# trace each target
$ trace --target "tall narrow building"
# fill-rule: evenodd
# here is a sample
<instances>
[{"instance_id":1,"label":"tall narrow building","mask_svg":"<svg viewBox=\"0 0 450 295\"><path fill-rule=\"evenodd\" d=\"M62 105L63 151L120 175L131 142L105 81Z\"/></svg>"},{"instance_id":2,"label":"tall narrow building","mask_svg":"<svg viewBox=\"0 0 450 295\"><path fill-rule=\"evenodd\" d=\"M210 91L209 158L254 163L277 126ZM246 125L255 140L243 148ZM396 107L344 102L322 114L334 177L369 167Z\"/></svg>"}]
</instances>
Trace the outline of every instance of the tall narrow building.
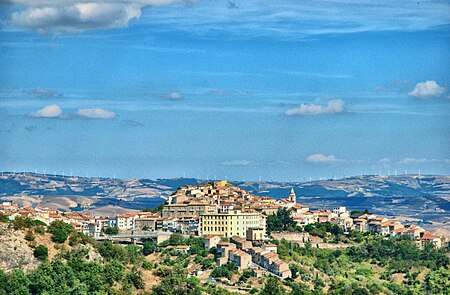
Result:
<instances>
[{"instance_id":1,"label":"tall narrow building","mask_svg":"<svg viewBox=\"0 0 450 295\"><path fill-rule=\"evenodd\" d=\"M288 200L291 201L289 202L296 203L296 196L295 192L293 188L291 188L290 195L289 193Z\"/></svg>"}]
</instances>

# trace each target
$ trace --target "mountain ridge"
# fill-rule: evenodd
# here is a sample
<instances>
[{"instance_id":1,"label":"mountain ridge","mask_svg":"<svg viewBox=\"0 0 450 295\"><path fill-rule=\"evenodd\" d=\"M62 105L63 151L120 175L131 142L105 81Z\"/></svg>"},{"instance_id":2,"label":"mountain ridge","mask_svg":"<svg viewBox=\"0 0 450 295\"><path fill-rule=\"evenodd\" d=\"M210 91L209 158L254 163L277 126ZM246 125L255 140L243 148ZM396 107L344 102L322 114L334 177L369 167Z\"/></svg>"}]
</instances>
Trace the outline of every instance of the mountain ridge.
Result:
<instances>
[{"instance_id":1,"label":"mountain ridge","mask_svg":"<svg viewBox=\"0 0 450 295\"><path fill-rule=\"evenodd\" d=\"M338 179L319 180L307 182L247 181L249 182L229 181L232 183L256 195L283 198L289 194L290 189L294 188L299 202L314 208L331 208L337 206L345 206L353 210L362 210L366 209L379 214L403 216L429 222L450 223L450 176L442 175L410 175L388 176L361 175ZM101 209L102 214L110 212L129 210L139 210L145 207L155 207L164 202L166 198L180 186L200 184L207 181L193 178L152 179L121 179L37 174L33 173L21 173L3 172L0 177L0 198L4 200L12 200L17 203L30 207L43 206L66 210L84 211L94 213Z\"/></svg>"}]
</instances>

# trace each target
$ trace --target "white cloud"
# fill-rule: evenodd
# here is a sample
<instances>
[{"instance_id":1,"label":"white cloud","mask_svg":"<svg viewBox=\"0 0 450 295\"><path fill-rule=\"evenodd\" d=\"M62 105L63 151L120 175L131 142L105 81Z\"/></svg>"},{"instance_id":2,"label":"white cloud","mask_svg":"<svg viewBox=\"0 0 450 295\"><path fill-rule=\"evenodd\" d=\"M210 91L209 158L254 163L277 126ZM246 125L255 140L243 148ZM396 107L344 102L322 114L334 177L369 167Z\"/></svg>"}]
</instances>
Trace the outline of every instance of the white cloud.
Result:
<instances>
[{"instance_id":1,"label":"white cloud","mask_svg":"<svg viewBox=\"0 0 450 295\"><path fill-rule=\"evenodd\" d=\"M314 104L304 104L302 103L299 107L288 110L283 114L289 116L312 115L322 115L337 114L341 113L345 111L345 102L340 99L329 100L326 105Z\"/></svg>"},{"instance_id":2,"label":"white cloud","mask_svg":"<svg viewBox=\"0 0 450 295\"><path fill-rule=\"evenodd\" d=\"M225 161L221 163L221 165L226 166L247 166L251 164L252 164L252 162L247 160L234 160L230 161Z\"/></svg>"},{"instance_id":3,"label":"white cloud","mask_svg":"<svg viewBox=\"0 0 450 295\"><path fill-rule=\"evenodd\" d=\"M342 159L338 159L333 155L313 154L309 156L306 159L307 162L317 164L330 164L344 161Z\"/></svg>"},{"instance_id":4,"label":"white cloud","mask_svg":"<svg viewBox=\"0 0 450 295\"><path fill-rule=\"evenodd\" d=\"M25 10L16 14L14 25L43 32L63 33L68 32L79 32L90 29L110 27L125 26L129 20L141 15L144 7L168 4L175 2L185 3L198 2L196 6L192 5L181 12L177 9L153 9L140 18L143 23L152 23L166 28L201 34L210 31L221 32L225 31L233 34L260 35L271 35L275 34L288 36L292 38L320 34L347 33L373 31L416 31L448 24L448 1L429 1L424 5L414 5L409 1L378 0L330 1L326 0L304 1L281 0L273 1L247 0L238 3L239 9L227 9L226 3L221 4L217 1L182 0L178 1L170 0L6 0L2 1L22 6ZM109 20L90 18L89 22L76 14L65 12L64 8L74 7L77 3L87 4L87 2L98 4L113 4L121 7L119 11L124 13L111 13ZM35 9L49 8L56 9L61 17L56 17L54 13L47 19ZM131 9L134 13L127 13L125 9Z\"/></svg>"},{"instance_id":5,"label":"white cloud","mask_svg":"<svg viewBox=\"0 0 450 295\"><path fill-rule=\"evenodd\" d=\"M429 81L417 83L415 87L412 91L407 94L411 96L418 98L424 99L441 96L445 92L445 88L438 85L436 81L432 80L427 80Z\"/></svg>"},{"instance_id":6,"label":"white cloud","mask_svg":"<svg viewBox=\"0 0 450 295\"><path fill-rule=\"evenodd\" d=\"M142 13L142 9L147 6L167 4L178 1L172 0L144 0L138 1L134 0L124 1L104 1L94 0L87 2L81 0L75 1L66 0L56 1L33 1L15 0L14 3L25 7L26 9L14 12L11 17L11 21L15 26L35 30L41 33L78 33L87 30L105 28L125 27L131 19L140 19Z\"/></svg>"},{"instance_id":7,"label":"white cloud","mask_svg":"<svg viewBox=\"0 0 450 295\"><path fill-rule=\"evenodd\" d=\"M44 107L44 108L34 111L30 113L29 114L30 117L43 118L56 118L60 116L62 112L61 108L56 104L52 104L50 105Z\"/></svg>"},{"instance_id":8,"label":"white cloud","mask_svg":"<svg viewBox=\"0 0 450 295\"><path fill-rule=\"evenodd\" d=\"M118 116L115 113L104 109L98 108L91 108L87 109L78 109L75 113L77 116L88 119L114 119Z\"/></svg>"},{"instance_id":9,"label":"white cloud","mask_svg":"<svg viewBox=\"0 0 450 295\"><path fill-rule=\"evenodd\" d=\"M171 100L179 100L183 99L183 97L179 92L175 91L174 92L168 93L165 97L166 99Z\"/></svg>"},{"instance_id":10,"label":"white cloud","mask_svg":"<svg viewBox=\"0 0 450 295\"><path fill-rule=\"evenodd\" d=\"M413 158L407 157L399 161L400 164L407 164L405 165L412 164L416 164L423 163L427 161L427 159L423 158Z\"/></svg>"}]
</instances>

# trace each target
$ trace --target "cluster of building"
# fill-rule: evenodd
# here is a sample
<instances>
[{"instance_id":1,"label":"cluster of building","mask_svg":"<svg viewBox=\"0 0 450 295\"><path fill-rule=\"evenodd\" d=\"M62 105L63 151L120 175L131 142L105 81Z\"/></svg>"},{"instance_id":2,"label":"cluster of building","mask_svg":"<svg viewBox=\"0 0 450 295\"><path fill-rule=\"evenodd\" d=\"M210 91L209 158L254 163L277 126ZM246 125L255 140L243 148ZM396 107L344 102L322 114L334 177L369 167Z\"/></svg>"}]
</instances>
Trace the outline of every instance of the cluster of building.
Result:
<instances>
[{"instance_id":1,"label":"cluster of building","mask_svg":"<svg viewBox=\"0 0 450 295\"><path fill-rule=\"evenodd\" d=\"M216 247L216 249L221 255L217 262L219 266L227 263L228 262L232 262L241 270L251 268L257 276L262 273L262 270L267 271L282 278L287 278L291 276L291 272L288 264L280 259L277 253L277 246L273 244L263 244L259 247L253 246L253 243L244 238L237 236L230 237L230 242L221 241L221 237L212 235L205 237L205 248L209 250L213 247Z\"/></svg>"},{"instance_id":2,"label":"cluster of building","mask_svg":"<svg viewBox=\"0 0 450 295\"><path fill-rule=\"evenodd\" d=\"M292 188L287 198L277 199L253 195L248 192L225 181L199 185L183 186L170 196L161 213L143 212L133 212L111 216L91 216L74 212L61 212L55 209L43 208L23 208L10 202L3 202L0 206L0 212L11 220L19 216L40 220L47 225L58 219L71 224L78 230L88 235L96 237L102 235L105 229L115 227L122 231L164 231L206 237L206 243L208 248L215 246L223 255L221 262L233 261L241 268L246 268L252 263L282 277L290 276L289 267L281 261L271 245L264 245L267 238L266 233L266 217L277 213L279 209L284 208L288 209L293 219L301 227L316 223L325 223L329 222L337 225L345 231L353 230L361 232L369 232L386 236L409 235L421 248L427 243L431 243L440 248L447 245L445 237L431 233L416 225L404 226L401 222L372 214L356 213L352 214L344 207L337 207L330 210L312 210L307 206L297 203L296 193ZM220 241L220 237L232 239L230 243ZM259 247L253 247L252 243L263 245Z\"/></svg>"}]
</instances>

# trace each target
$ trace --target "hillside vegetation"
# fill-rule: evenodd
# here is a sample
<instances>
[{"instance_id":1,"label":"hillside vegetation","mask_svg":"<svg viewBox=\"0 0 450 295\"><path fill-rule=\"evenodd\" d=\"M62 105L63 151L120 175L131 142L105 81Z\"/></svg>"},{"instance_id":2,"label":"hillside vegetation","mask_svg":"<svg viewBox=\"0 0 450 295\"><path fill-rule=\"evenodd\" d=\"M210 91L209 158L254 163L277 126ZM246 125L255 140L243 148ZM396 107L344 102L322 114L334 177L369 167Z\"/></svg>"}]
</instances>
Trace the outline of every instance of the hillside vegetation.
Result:
<instances>
[{"instance_id":1,"label":"hillside vegetation","mask_svg":"<svg viewBox=\"0 0 450 295\"><path fill-rule=\"evenodd\" d=\"M308 243L303 247L283 239L271 241L277 245L280 258L289 263L294 277L283 281L273 276L254 277L250 270L239 271L233 263L217 266L216 261L218 254L213 247L210 251L204 250L204 238L186 237L174 233L169 240L158 245L151 241L146 241L143 246L113 244L109 241L97 242L66 225L56 221L47 228L38 222L23 217L11 222L0 216L2 228L6 228L9 234L21 234L28 248L9 248L11 258L23 252L33 253L35 264L32 268L24 268L26 263L7 269L0 270L0 294L200 294L228 294L234 292L254 294L450 294L449 256L445 249L437 250L428 244L422 251L406 237L394 238L384 238L368 234L362 235L355 234L344 239L353 246L340 250L315 249ZM343 239L342 232L325 229L325 235ZM175 249L180 245L190 245L187 253Z\"/></svg>"}]
</instances>

